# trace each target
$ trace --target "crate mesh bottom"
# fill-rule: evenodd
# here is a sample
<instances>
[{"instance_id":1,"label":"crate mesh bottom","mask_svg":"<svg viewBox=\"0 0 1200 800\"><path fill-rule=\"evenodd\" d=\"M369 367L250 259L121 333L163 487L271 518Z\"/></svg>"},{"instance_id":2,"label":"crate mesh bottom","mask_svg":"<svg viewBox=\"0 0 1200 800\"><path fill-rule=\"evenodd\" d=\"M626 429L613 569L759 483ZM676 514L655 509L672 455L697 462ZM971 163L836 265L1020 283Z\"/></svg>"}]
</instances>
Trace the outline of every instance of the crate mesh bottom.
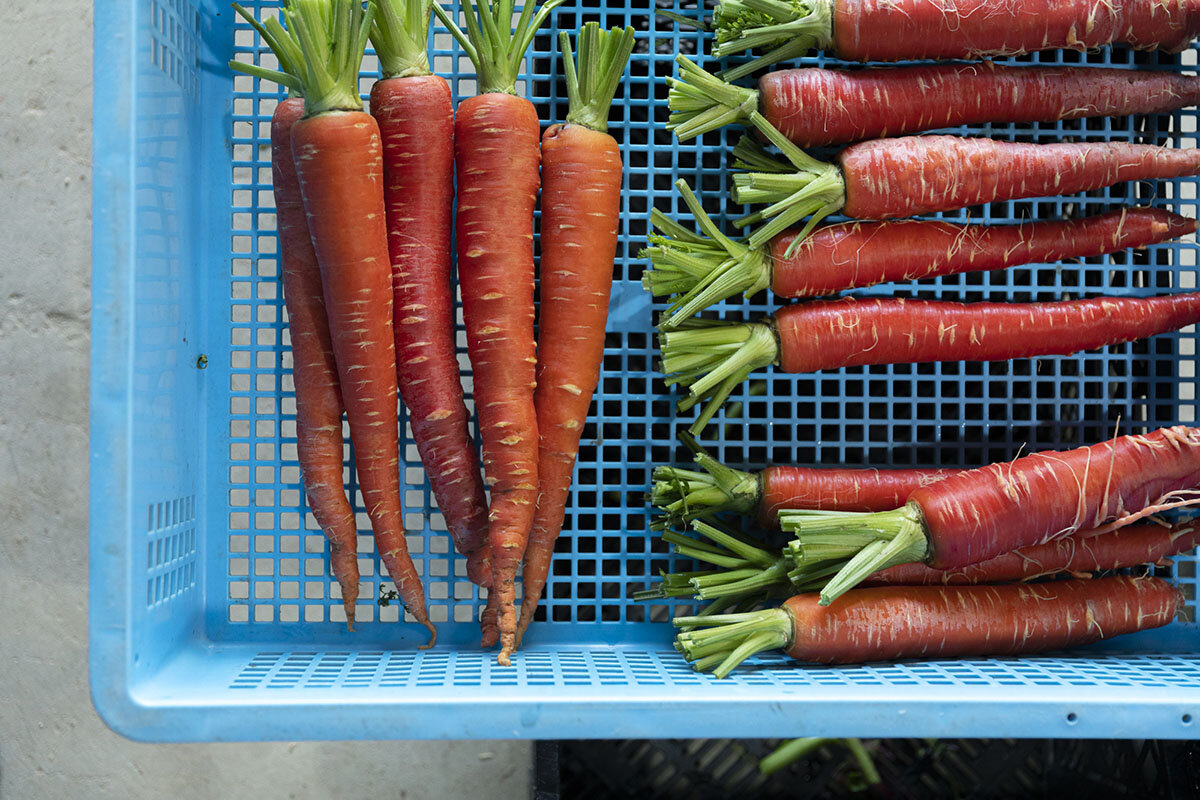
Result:
<instances>
[{"instance_id":1,"label":"crate mesh bottom","mask_svg":"<svg viewBox=\"0 0 1200 800\"><path fill-rule=\"evenodd\" d=\"M648 211L652 206L685 220L673 181L686 178L725 227L740 212L723 201L729 183L723 156L738 134L727 129L681 145L661 127L667 115L662 77L672 74L674 53L694 54L702 46L702 35L640 10L614 10L579 0L562 5L534 44L518 89L536 103L542 121L562 120L567 104L558 56L548 56L560 30L573 30L583 18L639 30L636 50L612 111L612 132L620 141L626 176L612 310L602 380L582 440L576 477L552 572L537 619L568 623L651 624L667 611L636 604L630 595L675 561L649 530L644 496L653 464L687 461L675 437L691 420L673 418L673 395L656 371L651 301L639 286ZM1091 443L1120 432L1194 421L1196 332L1189 330L1070 357L995 363L896 365L794 376L767 369L734 392L725 411L712 422L714 454L728 463L751 470L770 463L895 466L970 466L1009 458L1019 452ZM228 280L211 322L229 345L210 365L229 430L209 482L221 495L212 507L213 535L224 539L209 587L224 609L214 635L241 638L300 625L317 638L344 622L339 587L329 574L326 543L305 504L296 457L294 403L270 181L269 116L284 95L271 83L240 75L232 79L232 200ZM1098 294L1147 295L1196 287L1196 245L1190 240L1090 259L1088 263L1047 264L878 287L865 292L955 300L1045 300ZM410 550L427 590L431 618L437 623L473 623L482 605L481 592L468 581L429 489L404 417L402 492ZM1133 203L1164 205L1189 215L1198 210L1194 180L1121 185L1080 196L994 204L943 217L997 223L1092 214ZM1030 141L1126 141L1195 146L1196 110L1167 115L956 129L964 133ZM357 615L367 636L375 623L398 623L402 610L374 602L393 587L381 570L347 449L345 477L358 513L361 586ZM1180 69L1172 57L1106 50L1096 53L1049 52L1010 61ZM433 37L433 68L450 82L456 101L475 92L472 68L448 35L438 30ZM273 58L249 26L235 20L234 57L274 66ZM733 318L759 318L778 304L764 293L720 304L714 313ZM1191 555L1172 569L1188 597L1187 617L1194 617L1196 575ZM365 96L377 75L377 59L368 54L359 83ZM469 396L471 375L459 313L459 355ZM278 12L274 3L247 4L259 17ZM698 14L677 1L665 5L682 14ZM1184 65L1195 65L1195 51L1186 52Z\"/></svg>"},{"instance_id":2,"label":"crate mesh bottom","mask_svg":"<svg viewBox=\"0 0 1200 800\"><path fill-rule=\"evenodd\" d=\"M349 651L270 651L257 653L229 683L229 688L258 690L326 688L365 689L380 687L454 687L691 686L715 683L725 686L794 687L843 686L1092 686L1170 688L1200 688L1200 665L1196 655L1126 654L1087 657L1033 657L1021 659L972 659L839 667L800 667L782 657L758 657L723 681L693 671L673 650L649 651L634 650L602 651L567 648L554 651L521 651L512 668L497 667L491 654L476 652Z\"/></svg>"}]
</instances>

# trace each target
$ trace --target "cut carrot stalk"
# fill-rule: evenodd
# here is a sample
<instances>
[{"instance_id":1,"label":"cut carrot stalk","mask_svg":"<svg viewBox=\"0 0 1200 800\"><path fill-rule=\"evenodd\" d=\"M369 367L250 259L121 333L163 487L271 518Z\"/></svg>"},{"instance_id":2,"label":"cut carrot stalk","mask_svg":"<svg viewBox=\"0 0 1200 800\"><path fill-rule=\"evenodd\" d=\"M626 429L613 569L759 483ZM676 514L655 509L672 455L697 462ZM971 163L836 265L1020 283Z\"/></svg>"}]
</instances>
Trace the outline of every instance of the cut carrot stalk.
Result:
<instances>
[{"instance_id":1,"label":"cut carrot stalk","mask_svg":"<svg viewBox=\"0 0 1200 800\"><path fill-rule=\"evenodd\" d=\"M757 249L725 237L698 235L670 220L657 210L652 211L650 245L639 256L650 259L652 268L643 273L643 287L656 296L675 295L658 326L667 331L721 300L740 294L749 296L768 287L779 297L816 297L891 281L905 281L1099 255L1163 242L1197 231L1197 221L1161 209L1132 207L1076 220L1035 222L1012 225L961 225L938 220L906 220L842 223L819 227L806 237L801 230L784 231ZM678 181L679 192L705 232L716 229L685 182ZM735 146L734 155L746 155L747 139Z\"/></svg>"},{"instance_id":2,"label":"cut carrot stalk","mask_svg":"<svg viewBox=\"0 0 1200 800\"><path fill-rule=\"evenodd\" d=\"M680 77L667 78L671 116L667 126L683 141L728 124L747 124L750 112L758 110L782 135L800 147L818 147L974 124L1049 122L1081 118L1165 113L1200 103L1200 79L1172 72L1080 67L998 66L991 63L929 65L851 70L808 68L775 71L760 77L757 90L730 84L681 55L676 57Z\"/></svg>"},{"instance_id":3,"label":"cut carrot stalk","mask_svg":"<svg viewBox=\"0 0 1200 800\"><path fill-rule=\"evenodd\" d=\"M399 391L408 410L413 436L438 506L457 550L467 558L467 578L486 590L491 580L486 497L459 373L454 334L454 299L451 289L451 238L454 191L454 122L450 88L443 78L430 73L426 50L432 0L377 0L378 10L371 36L384 76L372 87L370 105L382 137L386 208L393 294L393 315ZM481 619L483 642L494 643L497 637L493 618Z\"/></svg>"},{"instance_id":4,"label":"cut carrot stalk","mask_svg":"<svg viewBox=\"0 0 1200 800\"><path fill-rule=\"evenodd\" d=\"M459 104L455 124L455 142L458 197L456 233L459 275L486 482L490 485L489 534L494 601L501 647L497 662L507 667L516 642L515 577L529 537L538 498L538 429L534 404L535 386L533 216L539 185L539 123L533 103L516 95L516 78L536 31L561 0L549 0L535 11L535 2L526 3L513 27L513 0L474 2L465 15L467 34L435 3L434 11L475 65L480 94Z\"/></svg>"},{"instance_id":5,"label":"cut carrot stalk","mask_svg":"<svg viewBox=\"0 0 1200 800\"><path fill-rule=\"evenodd\" d=\"M691 452L702 472L665 466L655 468L650 502L663 512L664 518L654 523L654 528L683 523L719 512L731 512L753 516L763 527L779 529L779 511L794 509L842 511L876 511L889 510L903 504L916 489L958 472L958 470L932 469L818 468L775 465L754 473L734 469L723 464L702 448L690 433L682 432L679 438Z\"/></svg>"},{"instance_id":6,"label":"cut carrot stalk","mask_svg":"<svg viewBox=\"0 0 1200 800\"><path fill-rule=\"evenodd\" d=\"M737 203L763 204L765 208L734 221L737 228L764 222L747 239L749 246L758 248L802 218L810 217L797 236L802 240L822 218L839 210L850 218L876 220L913 216L1015 199L1070 195L1129 181L1167 179L1200 174L1200 149L1178 149L1120 142L1031 144L941 135L913 136L874 140L849 146L838 154L836 164L815 160L791 143L757 112L751 114L751 123L782 151L787 163L772 158L748 141L741 149L739 166L753 170L735 175L731 195Z\"/></svg>"},{"instance_id":7,"label":"cut carrot stalk","mask_svg":"<svg viewBox=\"0 0 1200 800\"><path fill-rule=\"evenodd\" d=\"M711 568L700 570L660 574L660 583L633 595L636 600L693 597L697 600L763 602L782 593L818 591L862 549L879 538L866 531L856 533L807 531L803 527L809 514L798 511L780 513L783 528L797 537L784 546L782 554L744 533L711 520L693 521L692 529L700 538L666 530L662 537L679 556L691 558ZM1097 572L1157 563L1171 556L1194 550L1200 542L1200 527L1190 521L1171 527L1153 521L1112 530L1084 530L1048 542L1023 547L974 564L952 569L938 569L919 563L900 564L869 575L860 585L964 585L1030 581L1063 574L1079 577Z\"/></svg>"},{"instance_id":8,"label":"cut carrot stalk","mask_svg":"<svg viewBox=\"0 0 1200 800\"><path fill-rule=\"evenodd\" d=\"M802 551L809 536L817 536L825 546L835 546L842 536L848 537L844 565L822 590L821 601L826 605L867 577L892 565L920 562L938 569L956 569L995 557L1021 547L1039 544L1091 528L1098 533L1116 529L1157 513L1200 503L1200 429L1179 426L1142 434L1122 436L1095 445L1067 451L1047 451L952 476L913 492L905 506L892 511L866 514L814 512L789 512L804 515L794 536Z\"/></svg>"},{"instance_id":9,"label":"cut carrot stalk","mask_svg":"<svg viewBox=\"0 0 1200 800\"><path fill-rule=\"evenodd\" d=\"M522 573L523 597L517 631L518 645L534 616L548 576L554 545L562 528L580 438L601 370L621 202L622 166L618 143L606 132L608 111L632 49L635 35L632 27L602 31L597 23L587 23L578 34L579 64L575 66L567 32L559 34L569 102L566 124L550 126L542 136L542 209L537 384L535 399L539 437L539 495Z\"/></svg>"},{"instance_id":10,"label":"cut carrot stalk","mask_svg":"<svg viewBox=\"0 0 1200 800\"><path fill-rule=\"evenodd\" d=\"M774 364L789 374L867 365L945 361L992 361L1069 354L1173 331L1200 321L1200 292L1148 297L1111 297L1043 303L961 303L890 298L843 298L794 304L780 309L765 323L696 322L661 335L662 367L668 385L681 384L690 392L678 405L682 411L708 399L690 432L697 436L735 387L755 370Z\"/></svg>"},{"instance_id":11,"label":"cut carrot stalk","mask_svg":"<svg viewBox=\"0 0 1200 800\"><path fill-rule=\"evenodd\" d=\"M234 10L257 31L274 53L281 70L263 75L258 66L230 61L232 69L273 80L277 74L286 77L290 97L275 106L271 126L272 191L274 196L284 295L293 359L292 371L296 404L297 453L306 500L329 543L331 568L340 588L348 628L353 631L360 576L357 560L357 526L342 480L343 466L342 401L317 257L313 248L292 153L292 128L303 116L305 107L300 80L304 59L292 31L285 29L275 16L261 23L241 5L234 4Z\"/></svg>"},{"instance_id":12,"label":"cut carrot stalk","mask_svg":"<svg viewBox=\"0 0 1200 800\"><path fill-rule=\"evenodd\" d=\"M1200 32L1200 11L1192 0L1105 0L957 0L951 4L943 0L722 0L713 13L713 27L716 33L713 56L720 58L754 49L766 52L727 73L732 79L777 62L791 60L818 48L847 61L882 61L976 59L991 56L1006 56L1051 49L1087 50L1113 44L1178 53Z\"/></svg>"},{"instance_id":13,"label":"cut carrot stalk","mask_svg":"<svg viewBox=\"0 0 1200 800\"><path fill-rule=\"evenodd\" d=\"M278 81L284 85L299 85L304 95L307 115L292 126L292 150L313 245L319 262L328 323L355 454L356 471L380 556L408 612L430 631L429 648L437 635L428 619L422 585L407 549L399 488L396 367L392 322L392 298L383 192L382 147L375 119L363 111L358 91L358 73L375 9L373 4L364 8L354 0L291 0L282 8L289 28L294 33L302 66L301 77Z\"/></svg>"},{"instance_id":14,"label":"cut carrot stalk","mask_svg":"<svg viewBox=\"0 0 1200 800\"><path fill-rule=\"evenodd\" d=\"M676 626L710 626L703 630L690 630L676 635L676 647L699 669L710 670L719 678L727 677L741 662L760 652L781 648L795 660L828 664L849 664L916 658L1027 654L1084 645L1119 635L1169 625L1181 606L1181 592L1162 579L1119 576L1090 580L1068 580L1031 585L878 587L853 590L835 608L824 607L816 594L799 594L786 601L781 608L749 613L675 618Z\"/></svg>"}]
</instances>

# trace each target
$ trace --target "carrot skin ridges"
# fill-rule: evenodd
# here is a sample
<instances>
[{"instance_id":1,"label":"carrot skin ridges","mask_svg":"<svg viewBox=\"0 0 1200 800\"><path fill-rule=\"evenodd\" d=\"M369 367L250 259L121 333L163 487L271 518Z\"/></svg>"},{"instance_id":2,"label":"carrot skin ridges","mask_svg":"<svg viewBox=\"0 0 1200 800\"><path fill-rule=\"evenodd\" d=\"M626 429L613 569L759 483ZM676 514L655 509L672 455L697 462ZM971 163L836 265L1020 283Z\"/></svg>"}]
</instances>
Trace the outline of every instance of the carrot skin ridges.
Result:
<instances>
[{"instance_id":1,"label":"carrot skin ridges","mask_svg":"<svg viewBox=\"0 0 1200 800\"><path fill-rule=\"evenodd\" d=\"M1021 547L1037 544L1082 530L1101 527L1107 522L1154 505L1171 493L1200 486L1200 429L1179 426L1143 434L1122 436L1090 446L1067 451L1047 451L951 476L914 492L908 501L920 509L929 543L928 565L941 569L953 569L986 560Z\"/></svg>"},{"instance_id":2,"label":"carrot skin ridges","mask_svg":"<svg viewBox=\"0 0 1200 800\"><path fill-rule=\"evenodd\" d=\"M779 309L774 316L780 343L780 365L784 371L801 373L863 365L941 361L988 361L1068 354L1175 330L1200 321L1200 292L1140 298L1111 297L1043 303L960 303L889 298L843 298L799 303Z\"/></svg>"},{"instance_id":3,"label":"carrot skin ridges","mask_svg":"<svg viewBox=\"0 0 1200 800\"><path fill-rule=\"evenodd\" d=\"M833 0L833 50L841 59L863 61L925 60L1008 55L1057 48L1084 50L1120 43L1141 49L1159 49L1170 52L1182 51L1200 30L1200 4L1193 0L1034 0L936 0Z\"/></svg>"},{"instance_id":4,"label":"carrot skin ridges","mask_svg":"<svg viewBox=\"0 0 1200 800\"><path fill-rule=\"evenodd\" d=\"M455 141L458 182L457 237L458 266L486 481L490 485L489 536L492 560L493 592L498 593L497 612L501 644L500 663L507 665L516 634L515 577L526 546L536 506L538 481L538 431L533 398L535 379L534 313L533 214L539 183L539 120L530 101L508 94L490 93L468 99L458 106Z\"/></svg>"},{"instance_id":5,"label":"carrot skin ridges","mask_svg":"<svg viewBox=\"0 0 1200 800\"><path fill-rule=\"evenodd\" d=\"M784 233L771 241L772 291L782 297L816 297L890 281L906 281L971 271L993 270L1029 263L1053 263L1068 259L1088 257L1167 241L1197 231L1197 221L1161 209L1130 208L1075 220L1034 222L1011 225L962 225L936 220L907 220L843 223L820 227L798 245L790 257L785 255L795 236L795 232Z\"/></svg>"},{"instance_id":6,"label":"carrot skin ridges","mask_svg":"<svg viewBox=\"0 0 1200 800\"><path fill-rule=\"evenodd\" d=\"M1088 117L1163 113L1200 103L1200 78L1170 72L1068 67L1008 67L979 63L848 70L809 68L781 70L765 74L759 81L760 104L765 117L785 136L802 147L826 146L970 124L1047 122Z\"/></svg>"},{"instance_id":7,"label":"carrot skin ridges","mask_svg":"<svg viewBox=\"0 0 1200 800\"><path fill-rule=\"evenodd\" d=\"M460 379L454 339L454 300L451 290L451 241L454 171L454 123L450 88L441 76L428 75L384 79L373 84L370 108L380 127L384 158L385 192L394 307L393 312L399 390L408 412L414 438L437 502L458 551L467 557L468 578L484 588L490 583L490 556L487 537L487 503Z\"/></svg>"},{"instance_id":8,"label":"carrot skin ridges","mask_svg":"<svg viewBox=\"0 0 1200 800\"><path fill-rule=\"evenodd\" d=\"M301 120L293 128L293 151L312 239L320 264L329 325L353 445L357 475L379 554L407 610L433 633L427 616L422 586L406 547L399 487L396 368L392 321L392 296L383 193L382 148L377 125L370 115L362 111L328 112Z\"/></svg>"},{"instance_id":9,"label":"carrot skin ridges","mask_svg":"<svg viewBox=\"0 0 1200 800\"><path fill-rule=\"evenodd\" d=\"M941 570L917 563L901 564L875 573L859 585L950 585L989 584L1031 580L1060 573L1084 573L1137 566L1192 550L1200 543L1200 527L1189 523L1172 529L1155 523L1141 523L1089 537L1087 531L1009 552L983 562L951 570Z\"/></svg>"},{"instance_id":10,"label":"carrot skin ridges","mask_svg":"<svg viewBox=\"0 0 1200 800\"><path fill-rule=\"evenodd\" d=\"M1180 590L1162 579L1119 576L1106 578L992 586L891 586L850 590L831 606L820 606L818 593L793 596L782 606L792 619L793 636L787 654L796 660L830 664L845 664L920 658L1024 654L1088 644L1105 638L1166 625L1172 621L1181 604Z\"/></svg>"},{"instance_id":11,"label":"carrot skin ridges","mask_svg":"<svg viewBox=\"0 0 1200 800\"><path fill-rule=\"evenodd\" d=\"M310 236L292 153L292 128L304 115L304 99L294 98L282 101L273 113L271 131L273 185L285 299L293 360L292 370L296 399L297 455L308 504L329 542L332 572L340 587L348 625L353 630L359 579L356 521L343 485L342 401L317 257Z\"/></svg>"},{"instance_id":12,"label":"carrot skin ridges","mask_svg":"<svg viewBox=\"0 0 1200 800\"><path fill-rule=\"evenodd\" d=\"M758 509L758 520L764 527L775 529L780 527L778 512L782 510L821 510L862 512L885 511L904 505L912 493L922 487L956 473L956 470L930 469L850 469L771 466L760 473L762 496Z\"/></svg>"},{"instance_id":13,"label":"carrot skin ridges","mask_svg":"<svg viewBox=\"0 0 1200 800\"><path fill-rule=\"evenodd\" d=\"M555 541L561 532L579 441L601 370L619 221L622 166L618 145L612 137L575 123L548 127L542 138L542 208L537 383L535 399L539 437L539 489L537 507L525 556L519 637L531 622L547 579Z\"/></svg>"},{"instance_id":14,"label":"carrot skin ridges","mask_svg":"<svg viewBox=\"0 0 1200 800\"><path fill-rule=\"evenodd\" d=\"M845 183L844 214L857 219L882 219L964 208L991 202L1022 198L1069 195L1127 181L1183 177L1200 173L1200 149L1177 149L1117 142L1032 144L939 135L874 140L846 147L838 157Z\"/></svg>"}]
</instances>

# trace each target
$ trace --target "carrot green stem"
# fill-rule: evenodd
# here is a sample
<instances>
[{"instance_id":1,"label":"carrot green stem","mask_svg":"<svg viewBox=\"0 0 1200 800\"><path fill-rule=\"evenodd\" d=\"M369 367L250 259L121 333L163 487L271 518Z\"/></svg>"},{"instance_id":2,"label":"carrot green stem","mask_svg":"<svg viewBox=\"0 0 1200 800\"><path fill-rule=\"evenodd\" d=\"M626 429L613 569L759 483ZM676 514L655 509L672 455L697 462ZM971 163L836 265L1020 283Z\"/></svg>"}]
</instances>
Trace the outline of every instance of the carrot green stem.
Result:
<instances>
[{"instance_id":1,"label":"carrot green stem","mask_svg":"<svg viewBox=\"0 0 1200 800\"><path fill-rule=\"evenodd\" d=\"M753 294L769 285L770 271L763 251L726 237L708 215L686 181L679 179L675 185L702 233L692 232L656 211L651 214L652 227L658 231L648 236L650 245L638 255L651 260L652 268L643 274L643 287L656 296L679 294L660 319L659 328L669 330L680 327L685 320L716 302L739 293Z\"/></svg>"},{"instance_id":2,"label":"carrot green stem","mask_svg":"<svg viewBox=\"0 0 1200 800\"><path fill-rule=\"evenodd\" d=\"M870 754L859 738L846 738L841 741L854 758L865 781L869 785L882 784L882 778Z\"/></svg>"},{"instance_id":3,"label":"carrot green stem","mask_svg":"<svg viewBox=\"0 0 1200 800\"><path fill-rule=\"evenodd\" d=\"M428 32L433 0L368 0L379 9L371 30L371 41L379 58L383 78L423 76L431 74L427 54Z\"/></svg>"},{"instance_id":4,"label":"carrot green stem","mask_svg":"<svg viewBox=\"0 0 1200 800\"><path fill-rule=\"evenodd\" d=\"M751 295L770 286L770 263L762 247L746 247L743 242L733 240L721 232L684 180L680 179L675 186L705 235L699 235L657 213L650 214L650 224L660 232L649 236L650 245L639 254L641 258L649 258L652 268L642 274L642 286L655 296L678 294L659 321L660 330L672 330L697 313L729 297L739 294Z\"/></svg>"},{"instance_id":5,"label":"carrot green stem","mask_svg":"<svg viewBox=\"0 0 1200 800\"><path fill-rule=\"evenodd\" d=\"M236 13L252 26L273 52L279 65L278 71L256 65L231 60L228 64L233 70L274 82L288 89L290 97L303 97L303 88L302 78L304 54L291 30L284 28L277 17L268 17L265 22L259 22L249 10L234 2L232 6Z\"/></svg>"},{"instance_id":6,"label":"carrot green stem","mask_svg":"<svg viewBox=\"0 0 1200 800\"><path fill-rule=\"evenodd\" d=\"M548 0L540 7L532 0L523 6L516 24L512 22L514 11L514 0L468 0L464 15L467 28L465 33L438 3L433 4L433 12L462 47L476 68L479 94L496 93L516 94L516 82L523 59L537 32L554 8L561 4L564 0Z\"/></svg>"},{"instance_id":7,"label":"carrot green stem","mask_svg":"<svg viewBox=\"0 0 1200 800\"><path fill-rule=\"evenodd\" d=\"M634 45L635 29L631 26L603 31L597 22L585 23L578 35L578 67L573 59L569 34L565 31L560 33L560 50L562 54L569 102L567 122L581 125L600 132L606 132L609 110Z\"/></svg>"},{"instance_id":8,"label":"carrot green stem","mask_svg":"<svg viewBox=\"0 0 1200 800\"><path fill-rule=\"evenodd\" d=\"M730 597L758 601L770 595L773 589L787 588L787 574L795 566L790 558L747 536L743 532L725 529L711 522L696 519L691 527L703 540L668 530L662 533L663 540L674 546L676 554L717 566L724 569L661 574L662 582L654 588L635 594L636 599L651 599L691 595L701 600Z\"/></svg>"},{"instance_id":9,"label":"carrot green stem","mask_svg":"<svg viewBox=\"0 0 1200 800\"><path fill-rule=\"evenodd\" d=\"M666 128L673 131L681 142L728 125L747 122L758 106L759 94L754 90L734 85L710 73L681 54L674 59L679 69L679 78L669 77L665 79L668 86L668 106L671 112Z\"/></svg>"},{"instance_id":10,"label":"carrot green stem","mask_svg":"<svg viewBox=\"0 0 1200 800\"><path fill-rule=\"evenodd\" d=\"M231 68L251 75L276 81L305 99L306 116L311 116L329 111L361 111L362 104L358 89L358 75L375 11L373 3L365 8L354 0L286 0L282 10L287 29L273 19L261 25L255 24L247 10L235 5L235 10L258 30L279 59L281 69L277 71L237 62L230 62Z\"/></svg>"},{"instance_id":11,"label":"carrot green stem","mask_svg":"<svg viewBox=\"0 0 1200 800\"><path fill-rule=\"evenodd\" d=\"M728 653L712 670L715 677L724 678L739 664L756 653L772 649L789 647L792 638L793 628L790 613L778 608L742 614L676 618L673 622L677 627L698 625L716 627L680 632L676 637L677 647L689 661L700 661L719 653ZM713 662L709 661L704 662L707 669Z\"/></svg>"},{"instance_id":12,"label":"carrot green stem","mask_svg":"<svg viewBox=\"0 0 1200 800\"><path fill-rule=\"evenodd\" d=\"M820 737L807 737L788 740L782 743L771 753L759 762L759 771L765 775L770 775L804 757L820 747L836 743L837 739Z\"/></svg>"},{"instance_id":13,"label":"carrot green stem","mask_svg":"<svg viewBox=\"0 0 1200 800\"><path fill-rule=\"evenodd\" d=\"M727 511L743 514L751 513L757 508L762 492L760 477L756 474L733 469L723 464L702 448L690 433L680 433L680 440L693 452L695 461L706 471L698 472L665 466L656 468L654 472L655 481L651 496L652 503L665 513L665 524L688 522L701 516Z\"/></svg>"},{"instance_id":14,"label":"carrot green stem","mask_svg":"<svg viewBox=\"0 0 1200 800\"><path fill-rule=\"evenodd\" d=\"M833 0L723 0L714 11L713 22L716 38L713 48L713 57L722 58L749 50L766 48L768 52L728 75L731 79L768 65L804 55L808 50L828 47L832 43L833 27Z\"/></svg>"},{"instance_id":15,"label":"carrot green stem","mask_svg":"<svg viewBox=\"0 0 1200 800\"><path fill-rule=\"evenodd\" d=\"M840 512L781 512L781 521L795 536L789 547L795 561L798 548L802 559L809 558L807 542L812 541L815 554L827 558L847 558L845 564L825 585L821 592L821 605L827 605L870 575L882 569L902 563L924 562L930 557L929 540L919 509L910 504L894 511L870 513ZM845 538L845 545L841 549L834 541Z\"/></svg>"},{"instance_id":16,"label":"carrot green stem","mask_svg":"<svg viewBox=\"0 0 1200 800\"><path fill-rule=\"evenodd\" d=\"M792 242L784 256L790 256L798 245L822 219L840 209L845 203L845 184L839 168L832 164L813 159L788 140L756 111L750 121L783 153L787 163L770 157L758 143L744 135L734 150L735 167L754 171L735 173L731 195L735 202L743 204L767 204L766 208L736 220L733 225L740 228L767 220L766 224L756 228L747 240L752 247L760 247L806 216L809 220Z\"/></svg>"},{"instance_id":17,"label":"carrot green stem","mask_svg":"<svg viewBox=\"0 0 1200 800\"><path fill-rule=\"evenodd\" d=\"M776 334L768 323L730 323L718 321L702 321L690 327L661 334L662 369L668 385L679 384L689 389L689 396L679 403L679 410L683 412L707 398L707 402L700 419L688 429L693 435L697 435L736 386L743 381L755 370L776 363L778 356L779 346Z\"/></svg>"}]
</instances>

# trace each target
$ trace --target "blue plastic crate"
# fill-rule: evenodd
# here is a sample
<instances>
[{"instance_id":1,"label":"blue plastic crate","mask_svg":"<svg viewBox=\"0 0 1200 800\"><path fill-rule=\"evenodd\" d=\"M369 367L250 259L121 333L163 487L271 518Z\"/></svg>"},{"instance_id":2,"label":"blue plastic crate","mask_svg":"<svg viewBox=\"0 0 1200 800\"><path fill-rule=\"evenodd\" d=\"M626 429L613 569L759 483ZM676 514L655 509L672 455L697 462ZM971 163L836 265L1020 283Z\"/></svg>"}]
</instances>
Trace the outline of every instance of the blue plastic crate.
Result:
<instances>
[{"instance_id":1,"label":"blue plastic crate","mask_svg":"<svg viewBox=\"0 0 1200 800\"><path fill-rule=\"evenodd\" d=\"M435 651L417 652L426 633L374 599L385 588L361 506L359 631L347 634L320 532L305 511L295 454L294 415L270 187L268 122L281 95L275 86L229 73L228 58L269 59L261 41L219 0L101 0L96 7L95 184L91 492L91 684L99 713L120 733L145 740L485 737L886 736L1193 737L1200 714L1200 635L1191 621L1056 657L913 662L845 668L799 667L768 657L724 682L693 673L671 649L666 605L635 604L627 598L672 558L649 531L644 497L653 464L681 461L671 397L655 371L650 302L637 283L649 207L680 213L671 182L686 177L714 210L724 211L724 155L735 133L723 131L681 146L660 127L667 115L661 83L675 53L704 51L703 37L638 9L607 9L569 0L536 43L522 87L547 120L562 120L567 106L551 37L587 18L638 28L637 49L611 117L627 167L624 215L605 365L543 611L511 669L477 649L478 598L434 508L413 444L405 442L406 525L442 636ZM742 414L717 417L717 454L731 464L969 465L1013 456L1019 448L1063 447L1104 439L1120 417L1122 431L1196 421L1196 332L1189 331L1073 357L989 364L902 365L794 376L767 371L734 394ZM1192 240L1075 264L1043 265L872 289L951 299L1047 299L1097 293L1142 294L1197 288L1197 248ZM974 214L995 222L1095 212L1138 199L1197 215L1196 180L1119 187L1078 197L995 204ZM1196 146L1196 110L1171 115L971 130L1004 138L1130 140ZM470 65L445 34L437 33L434 66L463 97L475 91ZM1033 61L1179 68L1176 59L1118 51L1089 55L1046 53ZM1187 619L1195 619L1196 568L1190 555L1170 571L1188 595ZM720 313L762 315L775 305L763 296L722 306ZM370 56L361 83L365 94L373 78Z\"/></svg>"}]
</instances>

